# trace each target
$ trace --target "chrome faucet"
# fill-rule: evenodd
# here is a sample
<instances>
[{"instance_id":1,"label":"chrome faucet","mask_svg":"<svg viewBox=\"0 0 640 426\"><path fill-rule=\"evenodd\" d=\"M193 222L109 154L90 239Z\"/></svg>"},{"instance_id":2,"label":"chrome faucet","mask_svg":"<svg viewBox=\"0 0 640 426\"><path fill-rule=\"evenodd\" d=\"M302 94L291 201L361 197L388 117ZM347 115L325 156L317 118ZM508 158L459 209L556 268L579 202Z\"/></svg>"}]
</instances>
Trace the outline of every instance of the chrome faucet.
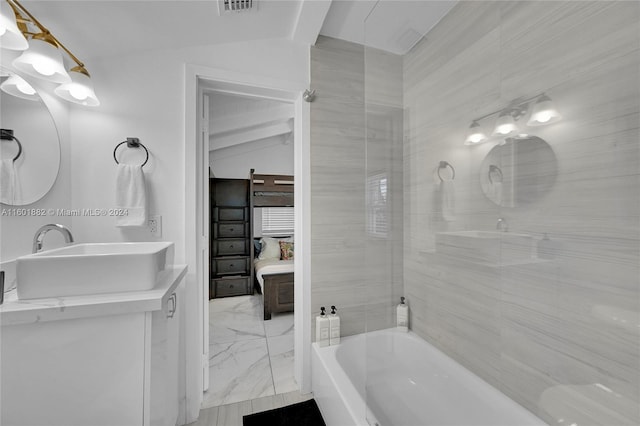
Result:
<instances>
[{"instance_id":1,"label":"chrome faucet","mask_svg":"<svg viewBox=\"0 0 640 426\"><path fill-rule=\"evenodd\" d=\"M508 232L508 225L506 219L502 218L499 218L497 222L496 229L504 232Z\"/></svg>"},{"instance_id":2,"label":"chrome faucet","mask_svg":"<svg viewBox=\"0 0 640 426\"><path fill-rule=\"evenodd\" d=\"M38 253L42 248L43 242L45 234L51 230L56 230L60 232L63 236L65 240L65 243L70 244L74 242L73 236L68 228L63 225L59 224L48 224L39 228L36 233L34 237L33 242L32 253Z\"/></svg>"}]
</instances>

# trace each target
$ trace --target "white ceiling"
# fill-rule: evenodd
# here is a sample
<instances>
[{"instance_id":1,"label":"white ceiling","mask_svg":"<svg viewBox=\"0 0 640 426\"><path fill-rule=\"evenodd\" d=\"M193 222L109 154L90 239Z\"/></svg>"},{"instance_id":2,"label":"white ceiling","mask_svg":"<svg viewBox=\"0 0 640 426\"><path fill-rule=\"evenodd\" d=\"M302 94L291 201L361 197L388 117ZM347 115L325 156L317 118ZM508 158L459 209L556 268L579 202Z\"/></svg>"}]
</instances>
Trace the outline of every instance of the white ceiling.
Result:
<instances>
[{"instance_id":1,"label":"white ceiling","mask_svg":"<svg viewBox=\"0 0 640 426\"><path fill-rule=\"evenodd\" d=\"M72 51L82 60L126 54L157 48L177 48L274 38L289 39L302 43L314 44L319 34L370 46L403 55L450 10L456 1L407 0L255 0L257 11L219 14L217 0L24 0L21 2ZM243 98L241 90L233 95L224 95L214 87L205 90L212 92L211 149L221 149L276 137L286 140L291 136L293 111L291 104L283 103L277 106L269 101Z\"/></svg>"},{"instance_id":2,"label":"white ceiling","mask_svg":"<svg viewBox=\"0 0 640 426\"><path fill-rule=\"evenodd\" d=\"M50 0L22 1L30 12L80 58L100 57L124 54L152 48L176 48L272 38L290 38L294 31L305 2L284 0L257 0L257 11L228 13L219 16L217 0L93 0L71 1Z\"/></svg>"},{"instance_id":3,"label":"white ceiling","mask_svg":"<svg viewBox=\"0 0 640 426\"><path fill-rule=\"evenodd\" d=\"M427 0L360 0L354 1L334 0L321 29L320 34L361 44L401 55L406 53L444 17L458 0L445 0L441 1Z\"/></svg>"},{"instance_id":4,"label":"white ceiling","mask_svg":"<svg viewBox=\"0 0 640 426\"><path fill-rule=\"evenodd\" d=\"M227 43L259 39L282 38L313 44L319 33L328 36L368 45L399 54L406 53L416 40L432 28L456 1L405 0L256 0L258 11L218 14L218 0L23 0L23 4L68 47L81 59L119 55L159 47L170 48ZM371 12L367 22L366 40L361 25Z\"/></svg>"}]
</instances>

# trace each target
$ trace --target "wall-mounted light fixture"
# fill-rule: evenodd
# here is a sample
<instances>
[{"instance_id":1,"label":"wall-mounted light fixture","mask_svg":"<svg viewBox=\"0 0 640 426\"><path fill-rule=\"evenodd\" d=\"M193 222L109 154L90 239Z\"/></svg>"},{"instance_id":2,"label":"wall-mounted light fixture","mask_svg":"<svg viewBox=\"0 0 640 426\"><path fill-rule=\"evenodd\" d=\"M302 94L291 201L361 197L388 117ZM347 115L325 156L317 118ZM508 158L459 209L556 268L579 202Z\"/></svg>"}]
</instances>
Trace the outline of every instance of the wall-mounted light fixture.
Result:
<instances>
[{"instance_id":1,"label":"wall-mounted light fixture","mask_svg":"<svg viewBox=\"0 0 640 426\"><path fill-rule=\"evenodd\" d=\"M83 105L92 106L100 105L96 95L88 72L81 61L68 49L21 4L16 0L6 0L13 12L13 16L6 16L2 14L0 18L0 48L25 51L13 61L13 66L19 71L27 75L51 82L61 84L55 90L56 94L65 100ZM62 51L64 51L75 64L68 72L65 66Z\"/></svg>"},{"instance_id":2,"label":"wall-mounted light fixture","mask_svg":"<svg viewBox=\"0 0 640 426\"><path fill-rule=\"evenodd\" d=\"M24 99L29 100L38 101L40 98L33 87L21 77L15 74L14 74L7 77L0 85L0 90L10 95Z\"/></svg>"},{"instance_id":3,"label":"wall-mounted light fixture","mask_svg":"<svg viewBox=\"0 0 640 426\"><path fill-rule=\"evenodd\" d=\"M478 118L473 119L466 139L464 145L473 145L481 143L488 139L481 126L480 121L490 117L494 115L499 114L492 133L493 136L507 136L515 134L520 131L516 122L528 113L530 102L537 99L531 110L530 116L527 122L527 126L537 126L550 124L561 119L561 117L550 98L543 93L523 100L519 99L514 100L505 108L494 111Z\"/></svg>"}]
</instances>

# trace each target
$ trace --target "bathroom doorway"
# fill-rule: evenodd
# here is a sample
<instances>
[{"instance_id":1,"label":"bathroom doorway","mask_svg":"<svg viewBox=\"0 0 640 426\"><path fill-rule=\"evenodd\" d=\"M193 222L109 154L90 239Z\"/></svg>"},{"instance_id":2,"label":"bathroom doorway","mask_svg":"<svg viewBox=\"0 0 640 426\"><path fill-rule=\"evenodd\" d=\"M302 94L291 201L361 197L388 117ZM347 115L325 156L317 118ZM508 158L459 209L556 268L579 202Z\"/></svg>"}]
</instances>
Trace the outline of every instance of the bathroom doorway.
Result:
<instances>
[{"instance_id":1,"label":"bathroom doorway","mask_svg":"<svg viewBox=\"0 0 640 426\"><path fill-rule=\"evenodd\" d=\"M203 88L204 111L208 118L209 158L209 197L210 255L209 308L209 387L203 397L203 409L299 390L294 375L294 343L293 264L295 216L294 207L294 136L295 110L293 101L260 97ZM278 288L289 290L289 303L272 313L271 296L282 298ZM280 273L286 269L289 274L276 277L288 277L289 287L285 289L286 283L273 283L273 271Z\"/></svg>"},{"instance_id":2,"label":"bathroom doorway","mask_svg":"<svg viewBox=\"0 0 640 426\"><path fill-rule=\"evenodd\" d=\"M294 107L293 141L294 151L296 257L294 263L295 276L294 349L295 358L294 371L295 380L302 393L310 392L310 359L309 252L309 211L310 207L309 184L309 105L302 100L303 89L289 82L269 80L265 81L259 77L233 74L223 70L203 69L196 66L188 66L186 75L187 95L187 123L192 122L186 129L186 139L198 142L186 145L186 223L187 227L185 236L191 279L197 283L198 316L201 327L193 331L192 344L199 347L202 355L199 362L192 360L193 372L197 367L201 373L200 396L193 394L194 398L202 399L203 392L211 388L209 381L210 336L208 287L209 283L209 256L208 201L209 159L204 154L209 152L208 130L208 114L204 114L206 93L222 93L287 102Z\"/></svg>"}]
</instances>

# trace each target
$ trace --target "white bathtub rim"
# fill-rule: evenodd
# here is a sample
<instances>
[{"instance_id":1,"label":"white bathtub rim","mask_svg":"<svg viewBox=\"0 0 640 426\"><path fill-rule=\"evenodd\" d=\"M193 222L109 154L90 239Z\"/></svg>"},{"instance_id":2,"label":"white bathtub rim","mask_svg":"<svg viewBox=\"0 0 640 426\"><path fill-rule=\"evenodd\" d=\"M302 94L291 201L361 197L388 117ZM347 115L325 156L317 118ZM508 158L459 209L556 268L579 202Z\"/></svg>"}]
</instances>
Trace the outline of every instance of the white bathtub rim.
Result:
<instances>
[{"instance_id":1,"label":"white bathtub rim","mask_svg":"<svg viewBox=\"0 0 640 426\"><path fill-rule=\"evenodd\" d=\"M322 365L323 371L328 372L327 377L330 381L333 388L338 394L354 424L361 426L370 426L365 417L366 403L362 398L360 394L345 372L338 363L335 355L339 345L324 347L320 347L316 342L312 343L314 350L317 354L317 358ZM329 372L335 371L327 365L327 359L319 351L331 352L331 360L336 363L339 370L344 376L346 383L342 384L338 384L334 375ZM361 335L341 337L342 345L346 339L347 342L356 338ZM359 416L356 412L357 408L353 406L357 404L361 404L362 412Z\"/></svg>"},{"instance_id":2,"label":"white bathtub rim","mask_svg":"<svg viewBox=\"0 0 640 426\"><path fill-rule=\"evenodd\" d=\"M341 345L325 347L321 348L314 342L314 350L317 357L334 391L340 399L342 405L350 415L352 423L359 426L370 426L369 420L376 421L363 396L337 359L336 354ZM469 375L473 385L488 386L496 391L498 398L513 403L513 408L530 421L526 424L544 425L548 424L535 414L493 386L451 357L429 341L424 339L412 331L405 332L399 330L394 327L345 337L341 338L344 341L340 344L348 343L355 339L362 340L362 344L366 345L368 335L384 334L397 335L413 340L420 344L425 344L449 362L453 363L456 371L461 371ZM338 381L344 377L345 385L338 385ZM332 369L337 368L337 373Z\"/></svg>"}]
</instances>

